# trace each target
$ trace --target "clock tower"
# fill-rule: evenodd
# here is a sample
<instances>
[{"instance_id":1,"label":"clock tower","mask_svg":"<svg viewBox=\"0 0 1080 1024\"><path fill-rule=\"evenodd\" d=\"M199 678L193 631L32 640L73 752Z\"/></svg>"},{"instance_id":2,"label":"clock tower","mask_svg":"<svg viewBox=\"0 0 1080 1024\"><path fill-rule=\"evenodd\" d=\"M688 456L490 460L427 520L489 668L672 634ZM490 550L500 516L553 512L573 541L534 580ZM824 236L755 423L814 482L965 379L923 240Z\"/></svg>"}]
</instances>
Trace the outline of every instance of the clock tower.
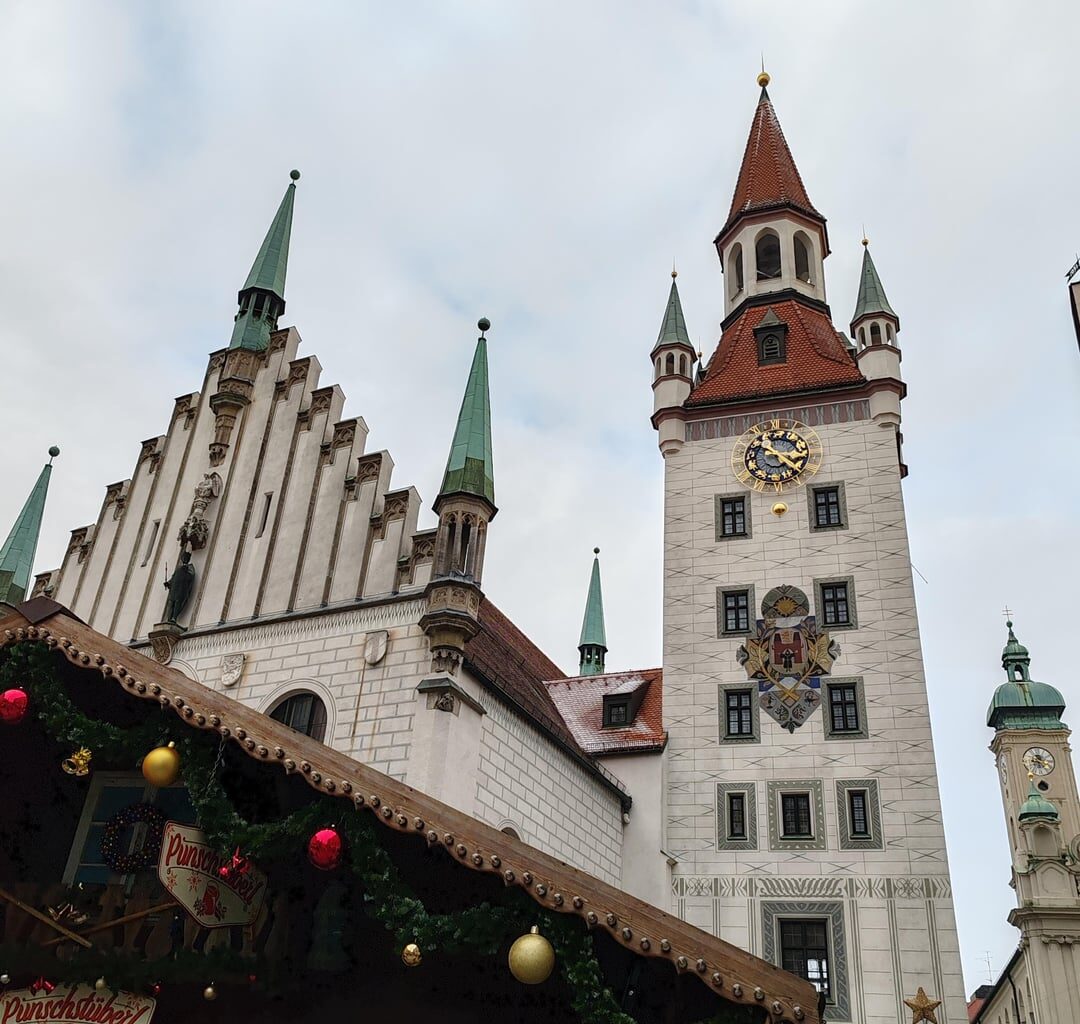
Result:
<instances>
[{"instance_id":1,"label":"clock tower","mask_svg":"<svg viewBox=\"0 0 1080 1024\"><path fill-rule=\"evenodd\" d=\"M653 418L664 466L664 698L669 740L666 752L664 853L668 853L675 914L812 981L825 997L827 1021L890 1024L911 1019L907 1001L935 1004L938 1024L962 1024L966 1014L902 496L900 322L866 246L859 278L851 283L851 340L834 326L823 267L831 249L825 218L813 203L787 144L762 73L761 89L728 214L714 240L723 276L724 321L712 358L694 368L682 297L673 286L653 350Z\"/></svg>"},{"instance_id":2,"label":"clock tower","mask_svg":"<svg viewBox=\"0 0 1080 1024\"><path fill-rule=\"evenodd\" d=\"M1012 986L1025 990L1039 1024L1073 1024L1080 1019L1080 826L1080 802L1069 742L1070 731L1061 719L1066 706L1060 690L1030 678L1030 653L1017 639L1009 621L1007 642L1001 657L1007 680L996 688L986 721L995 731L990 747L996 758L1012 855L1012 881L1018 904L1008 918L1021 932L1020 948L1008 973Z\"/></svg>"}]
</instances>

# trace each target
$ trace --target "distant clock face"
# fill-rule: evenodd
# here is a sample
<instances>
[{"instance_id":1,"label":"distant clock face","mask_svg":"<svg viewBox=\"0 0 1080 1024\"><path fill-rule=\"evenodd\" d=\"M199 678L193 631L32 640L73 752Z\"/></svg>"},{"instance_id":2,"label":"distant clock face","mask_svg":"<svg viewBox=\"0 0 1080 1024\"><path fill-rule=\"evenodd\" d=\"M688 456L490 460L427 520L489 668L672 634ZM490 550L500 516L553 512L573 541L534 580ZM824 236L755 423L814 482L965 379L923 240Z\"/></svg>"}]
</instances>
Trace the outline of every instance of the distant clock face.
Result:
<instances>
[{"instance_id":1,"label":"distant clock face","mask_svg":"<svg viewBox=\"0 0 1080 1024\"><path fill-rule=\"evenodd\" d=\"M1023 756L1023 762L1028 771L1037 776L1045 776L1051 773L1055 766L1055 759L1051 752L1041 747L1034 747L1027 750Z\"/></svg>"},{"instance_id":2,"label":"distant clock face","mask_svg":"<svg viewBox=\"0 0 1080 1024\"><path fill-rule=\"evenodd\" d=\"M737 479L758 492L770 488L776 492L804 483L820 468L822 457L821 441L812 429L798 421L774 419L753 426L739 438L734 447L732 455L732 467Z\"/></svg>"}]
</instances>

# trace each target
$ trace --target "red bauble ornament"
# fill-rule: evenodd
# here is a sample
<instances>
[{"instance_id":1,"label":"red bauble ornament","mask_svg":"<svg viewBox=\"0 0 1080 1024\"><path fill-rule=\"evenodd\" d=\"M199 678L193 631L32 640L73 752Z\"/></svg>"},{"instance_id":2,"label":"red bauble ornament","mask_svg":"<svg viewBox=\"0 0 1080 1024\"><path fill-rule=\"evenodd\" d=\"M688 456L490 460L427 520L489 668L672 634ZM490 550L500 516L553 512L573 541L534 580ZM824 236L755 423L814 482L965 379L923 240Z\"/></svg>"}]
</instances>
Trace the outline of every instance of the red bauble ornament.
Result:
<instances>
[{"instance_id":1,"label":"red bauble ornament","mask_svg":"<svg viewBox=\"0 0 1080 1024\"><path fill-rule=\"evenodd\" d=\"M0 693L0 722L10 725L19 724L25 716L28 706L28 695L22 689L12 688Z\"/></svg>"},{"instance_id":2,"label":"red bauble ornament","mask_svg":"<svg viewBox=\"0 0 1080 1024\"><path fill-rule=\"evenodd\" d=\"M308 845L308 856L310 861L316 868L326 871L334 870L340 865L343 852L343 842L339 833L334 828L325 828L316 832L310 839Z\"/></svg>"}]
</instances>

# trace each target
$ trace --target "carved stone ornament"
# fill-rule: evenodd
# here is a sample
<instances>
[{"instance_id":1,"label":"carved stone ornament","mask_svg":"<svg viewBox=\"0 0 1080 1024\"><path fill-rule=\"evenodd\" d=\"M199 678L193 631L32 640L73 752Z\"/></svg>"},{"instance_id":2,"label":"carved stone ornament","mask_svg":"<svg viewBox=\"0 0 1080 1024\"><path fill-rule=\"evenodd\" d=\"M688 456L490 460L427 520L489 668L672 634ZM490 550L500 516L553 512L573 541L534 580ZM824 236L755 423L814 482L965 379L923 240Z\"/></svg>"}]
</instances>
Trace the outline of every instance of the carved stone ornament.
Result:
<instances>
[{"instance_id":1,"label":"carved stone ornament","mask_svg":"<svg viewBox=\"0 0 1080 1024\"><path fill-rule=\"evenodd\" d=\"M241 677L245 666L246 655L242 652L224 655L222 662L221 684L225 689L235 686Z\"/></svg>"},{"instance_id":2,"label":"carved stone ornament","mask_svg":"<svg viewBox=\"0 0 1080 1024\"><path fill-rule=\"evenodd\" d=\"M364 657L367 665L376 665L383 659L387 650L389 637L388 630L379 630L367 634L364 645Z\"/></svg>"},{"instance_id":3,"label":"carved stone ornament","mask_svg":"<svg viewBox=\"0 0 1080 1024\"><path fill-rule=\"evenodd\" d=\"M437 710L445 712L454 712L456 705L455 697L452 691L448 690L444 690L436 696L433 707Z\"/></svg>"},{"instance_id":4,"label":"carved stone ornament","mask_svg":"<svg viewBox=\"0 0 1080 1024\"><path fill-rule=\"evenodd\" d=\"M462 658L462 651L447 647L437 647L432 652L432 660L431 664L433 672L455 675Z\"/></svg>"},{"instance_id":5,"label":"carved stone ornament","mask_svg":"<svg viewBox=\"0 0 1080 1024\"><path fill-rule=\"evenodd\" d=\"M149 638L154 659L162 665L168 665L171 661L176 646L185 631L184 627L180 626L175 623L163 622L154 627L149 634Z\"/></svg>"},{"instance_id":6,"label":"carved stone ornament","mask_svg":"<svg viewBox=\"0 0 1080 1024\"><path fill-rule=\"evenodd\" d=\"M206 474L195 488L191 512L179 531L178 540L182 545L186 544L193 550L199 550L205 546L209 535L209 523L205 514L211 502L220 495L222 488L222 481L217 473Z\"/></svg>"}]
</instances>

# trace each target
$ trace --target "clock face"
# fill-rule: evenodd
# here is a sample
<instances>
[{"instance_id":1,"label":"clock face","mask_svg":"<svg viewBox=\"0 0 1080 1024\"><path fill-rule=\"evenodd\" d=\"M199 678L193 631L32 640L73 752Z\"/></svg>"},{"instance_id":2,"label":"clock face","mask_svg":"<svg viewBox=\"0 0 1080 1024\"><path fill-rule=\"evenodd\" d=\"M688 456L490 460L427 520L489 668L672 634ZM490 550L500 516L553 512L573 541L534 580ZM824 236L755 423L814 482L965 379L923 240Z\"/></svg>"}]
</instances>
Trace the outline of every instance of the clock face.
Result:
<instances>
[{"instance_id":1,"label":"clock face","mask_svg":"<svg viewBox=\"0 0 1080 1024\"><path fill-rule=\"evenodd\" d=\"M1023 756L1023 762L1028 771L1037 776L1045 776L1051 773L1055 766L1055 759L1051 752L1041 747L1034 747L1027 750Z\"/></svg>"},{"instance_id":2,"label":"clock face","mask_svg":"<svg viewBox=\"0 0 1080 1024\"><path fill-rule=\"evenodd\" d=\"M770 487L776 492L802 484L821 468L822 448L820 440L812 429L796 421L779 419L753 425L736 443L732 455L732 468L739 481L760 492Z\"/></svg>"}]
</instances>

